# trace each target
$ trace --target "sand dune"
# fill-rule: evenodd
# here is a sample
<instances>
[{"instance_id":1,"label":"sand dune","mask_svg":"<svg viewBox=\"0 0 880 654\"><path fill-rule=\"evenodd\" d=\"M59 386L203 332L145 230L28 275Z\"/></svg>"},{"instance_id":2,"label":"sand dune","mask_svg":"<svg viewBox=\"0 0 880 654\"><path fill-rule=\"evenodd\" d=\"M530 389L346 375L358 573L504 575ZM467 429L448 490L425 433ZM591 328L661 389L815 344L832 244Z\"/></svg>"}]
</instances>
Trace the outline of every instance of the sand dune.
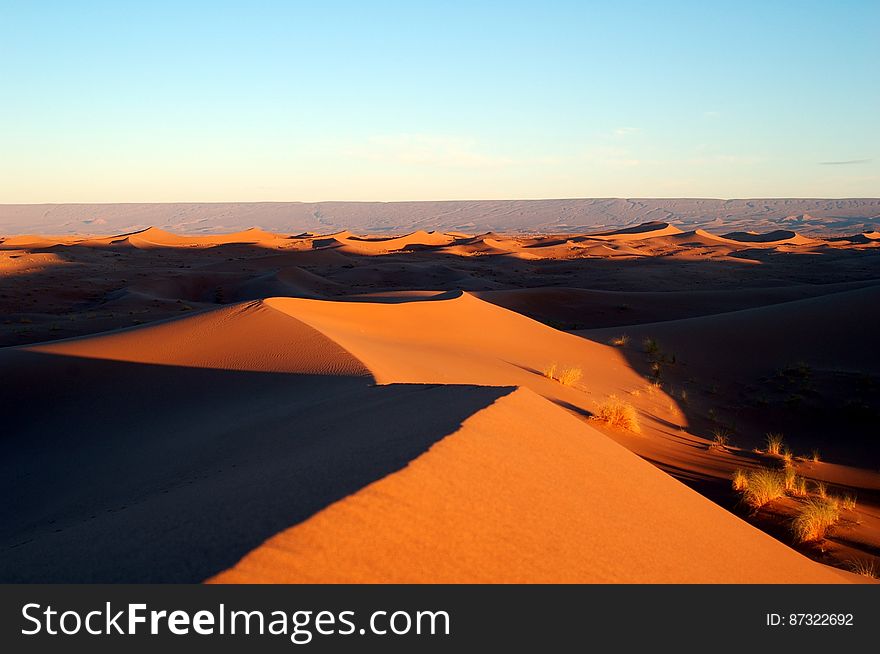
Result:
<instances>
[{"instance_id":1,"label":"sand dune","mask_svg":"<svg viewBox=\"0 0 880 654\"><path fill-rule=\"evenodd\" d=\"M680 234L682 230L666 222L648 222L632 227L597 233L587 235L590 239L623 241L636 240Z\"/></svg>"},{"instance_id":2,"label":"sand dune","mask_svg":"<svg viewBox=\"0 0 880 654\"><path fill-rule=\"evenodd\" d=\"M46 249L62 245L70 244L80 240L75 237L55 236L44 236L29 234L7 236L0 241L0 249L26 249L30 250L39 249Z\"/></svg>"},{"instance_id":3,"label":"sand dune","mask_svg":"<svg viewBox=\"0 0 880 654\"><path fill-rule=\"evenodd\" d=\"M766 246L771 247L785 244L804 245L814 241L789 230L776 230L768 233L746 232L732 232L721 236L709 232L703 229L698 229L691 233L683 233L679 238L699 241L708 244L720 243L734 245L748 244L755 246Z\"/></svg>"},{"instance_id":4,"label":"sand dune","mask_svg":"<svg viewBox=\"0 0 880 654\"><path fill-rule=\"evenodd\" d=\"M335 344L289 315L273 310L268 303L259 301L233 306L180 321L169 321L144 327L118 331L91 338L60 341L28 347L26 351L68 356L149 364L233 370L340 375L363 375L368 373L360 363Z\"/></svg>"},{"instance_id":5,"label":"sand dune","mask_svg":"<svg viewBox=\"0 0 880 654\"><path fill-rule=\"evenodd\" d=\"M845 575L810 562L684 487L528 390L518 390L466 420L460 429L400 471L331 506L305 522L274 537L213 581L223 583L284 582L518 583L599 582L779 582L842 583Z\"/></svg>"},{"instance_id":6,"label":"sand dune","mask_svg":"<svg viewBox=\"0 0 880 654\"><path fill-rule=\"evenodd\" d=\"M840 492L856 492L873 507L880 489L880 476L874 468L864 469L864 462L878 460L880 448L873 436L872 395L880 364L880 359L872 346L873 326L880 318L880 286L871 286L725 313L611 329L584 330L577 333L593 341L603 342L624 332L634 344L624 349L631 364L647 373L650 361L641 345L644 339L652 339L663 354L662 385L670 395L687 399L679 403L690 434L703 434L703 441L670 429L659 431L656 441L630 439L628 446L666 469L695 480L727 479L734 468L768 464L751 450L763 446L766 432L784 433L787 444L801 457L816 449L831 461L846 462L849 466L804 462L798 464L799 474L840 485ZM718 428L727 433L736 446L725 455L707 449L707 441ZM880 524L867 517L857 538L861 542L880 542ZM836 543L842 560L855 556L846 543Z\"/></svg>"},{"instance_id":7,"label":"sand dune","mask_svg":"<svg viewBox=\"0 0 880 654\"><path fill-rule=\"evenodd\" d=\"M775 231L764 233L750 232L732 232L724 235L725 239L741 242L767 244L802 244L811 242L811 239L806 238L790 230L775 230Z\"/></svg>"},{"instance_id":8,"label":"sand dune","mask_svg":"<svg viewBox=\"0 0 880 654\"><path fill-rule=\"evenodd\" d=\"M361 253L374 254L392 252L420 246L440 246L450 244L456 238L449 235L421 230L400 237L380 238L370 238L358 237L348 234L344 237L334 236L346 249Z\"/></svg>"},{"instance_id":9,"label":"sand dune","mask_svg":"<svg viewBox=\"0 0 880 654\"><path fill-rule=\"evenodd\" d=\"M223 235L180 235L160 227L103 236L5 239L0 254L0 334L20 347L0 348L7 455L0 464L7 502L0 510L6 528L0 579L28 581L199 581L217 575L228 581L839 581L853 578L817 564L728 511L729 475L736 467L761 465L761 456L751 451L768 429L781 429L800 454L818 446L831 463L798 462L799 473L858 493L859 510L814 557L840 564L880 547L879 474L859 464L880 455L865 426L880 368L872 343L880 279L872 245L797 237L796 232L737 235L715 224L727 237L653 221L592 235L451 234L424 230L380 237L323 229L293 236L254 229ZM631 402L642 426L640 436L589 419L611 394ZM643 338L656 339L663 352L662 385L653 385ZM717 426L733 426L738 447L714 452L707 441ZM541 374L549 364L580 369L581 379L566 386ZM607 345L625 333L629 344Z\"/></svg>"},{"instance_id":10,"label":"sand dune","mask_svg":"<svg viewBox=\"0 0 880 654\"><path fill-rule=\"evenodd\" d=\"M817 297L684 320L634 326L627 330L635 334L650 334L678 353L693 353L693 364L723 370L730 374L744 368L751 369L758 365L769 371L804 359L821 366L880 372L880 357L875 355L871 346L873 325L880 321L880 286L873 285L863 288L826 294ZM801 328L809 324L809 331Z\"/></svg>"},{"instance_id":11,"label":"sand dune","mask_svg":"<svg viewBox=\"0 0 880 654\"><path fill-rule=\"evenodd\" d=\"M845 291L880 284L879 280L831 284L807 284L758 288L713 290L655 291L622 291L551 287L481 291L474 293L480 298L536 319L567 329L587 329L634 325L723 313Z\"/></svg>"},{"instance_id":12,"label":"sand dune","mask_svg":"<svg viewBox=\"0 0 880 654\"><path fill-rule=\"evenodd\" d=\"M635 374L615 360L614 350L551 329L465 294L448 300L399 303L345 303L284 298L244 304L147 327L1 352L5 369L40 378L64 380L75 370L81 382L64 403L74 409L66 425L95 448L106 448L114 428L83 430L97 390L102 402L119 401L115 411L135 411L124 420L159 411L164 420L145 422L124 440L146 439L136 450L149 452L126 462L124 487L137 498L109 514L101 483L83 484L78 492L57 492L84 474L94 475L94 463L60 475L51 483L42 475L59 471L62 460L46 461L42 473L14 493L28 493L27 506L41 505L42 522L13 521L8 537L18 544L4 571L5 577L65 578L49 557L53 546L70 546L66 558L88 579L107 579L107 562L133 546L121 529L138 520L130 539L159 529L175 531L202 503L191 496L226 497L238 477L193 472L187 458L165 470L138 463L169 451L167 420L177 417L188 425L181 447L188 451L225 423L223 439L211 447L210 468L224 471L236 463L252 478L284 475L277 463L305 453L299 445L305 434L338 447L360 441L350 422L325 420L323 429L303 431L289 446L277 440L271 461L238 453L253 441L245 435L269 419L273 435L294 406L312 416L345 407L327 398L349 396L365 421L378 420L385 407L361 380L375 379L389 390L439 383L453 394L435 409L465 404L484 383L498 389L492 407L476 409L449 438L399 473L376 481L301 524L257 549L229 574L238 580L525 581L843 581L838 573L812 563L661 473L552 403L586 394L551 382L531 370L549 355L566 354L589 367L592 388L625 383ZM204 566L186 558L193 545L180 551L185 560L173 564L160 558L152 571L135 562L128 571L142 579L181 579ZM225 376L251 374L246 384L262 385L258 396L247 396L265 409L228 416L231 407L244 408ZM7 466L44 451L50 432L44 418L28 428L23 414L11 423L39 438L32 448L17 451ZM406 436L414 407L400 400L386 406L399 417L381 424L397 440ZM29 411L42 389L35 383L17 387L15 407ZM214 384L191 386L195 374L216 376ZM119 396L131 387L143 388L141 401ZM175 374L180 378L171 388L153 386ZM102 561L88 564L82 543ZM511 392L517 380L534 389ZM61 518L62 534L47 527ZM302 462L320 471L319 458ZM66 448L54 448L55 456L65 457ZM294 405L279 400L288 392Z\"/></svg>"}]
</instances>

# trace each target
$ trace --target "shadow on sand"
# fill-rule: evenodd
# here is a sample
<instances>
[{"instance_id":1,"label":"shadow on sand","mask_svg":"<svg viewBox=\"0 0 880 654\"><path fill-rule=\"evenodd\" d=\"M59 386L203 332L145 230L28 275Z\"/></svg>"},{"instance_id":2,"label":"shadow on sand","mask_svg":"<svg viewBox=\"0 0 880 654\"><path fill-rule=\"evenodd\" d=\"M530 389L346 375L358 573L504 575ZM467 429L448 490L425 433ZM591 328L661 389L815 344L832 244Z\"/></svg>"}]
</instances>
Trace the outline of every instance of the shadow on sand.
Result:
<instances>
[{"instance_id":1,"label":"shadow on sand","mask_svg":"<svg viewBox=\"0 0 880 654\"><path fill-rule=\"evenodd\" d=\"M0 369L25 371L24 375L0 377L0 394L5 400L0 471L0 522L3 526L0 578L3 582L198 582L229 567L268 538L408 464L442 438L456 431L464 420L514 390L509 387L401 384L378 386L369 378L250 372L151 365L9 350L0 352Z\"/></svg>"}]
</instances>

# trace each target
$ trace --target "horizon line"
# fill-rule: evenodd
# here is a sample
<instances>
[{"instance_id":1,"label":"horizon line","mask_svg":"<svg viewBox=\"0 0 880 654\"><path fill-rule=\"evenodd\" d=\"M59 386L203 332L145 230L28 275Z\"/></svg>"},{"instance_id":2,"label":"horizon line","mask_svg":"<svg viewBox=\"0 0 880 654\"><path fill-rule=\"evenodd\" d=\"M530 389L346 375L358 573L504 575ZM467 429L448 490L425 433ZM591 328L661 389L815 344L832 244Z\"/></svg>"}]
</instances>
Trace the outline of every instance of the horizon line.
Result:
<instances>
[{"instance_id":1,"label":"horizon line","mask_svg":"<svg viewBox=\"0 0 880 654\"><path fill-rule=\"evenodd\" d=\"M820 196L752 196L730 197L692 196L578 196L569 197L514 198L450 199L388 200L205 200L132 201L14 202L0 202L0 206L51 206L74 205L172 205L181 204L198 205L249 204L381 204L504 202L549 202L599 200L648 200L652 201L673 200L703 200L729 202L734 201L769 200L789 200L804 201L817 200L840 201L845 200L880 201L880 196L842 196L838 197Z\"/></svg>"}]
</instances>

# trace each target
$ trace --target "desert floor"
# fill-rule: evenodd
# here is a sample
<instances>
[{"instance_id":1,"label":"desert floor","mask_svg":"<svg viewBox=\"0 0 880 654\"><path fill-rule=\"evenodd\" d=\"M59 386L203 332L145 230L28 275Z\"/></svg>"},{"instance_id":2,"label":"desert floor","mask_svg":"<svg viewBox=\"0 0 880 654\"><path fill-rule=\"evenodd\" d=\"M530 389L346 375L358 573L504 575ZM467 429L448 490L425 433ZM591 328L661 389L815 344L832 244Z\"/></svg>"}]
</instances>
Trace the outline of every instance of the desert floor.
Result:
<instances>
[{"instance_id":1,"label":"desert floor","mask_svg":"<svg viewBox=\"0 0 880 654\"><path fill-rule=\"evenodd\" d=\"M849 570L880 565L880 233L817 237L789 231L683 230L669 223L652 223L586 235L538 236L419 231L401 236L278 234L256 229L220 235L183 236L154 228L116 236L10 236L0 241L0 377L3 429L0 581L101 582L857 582L870 580ZM753 510L730 485L735 470L784 469L786 458L793 475L806 480L806 495L787 493ZM790 527L794 515L822 492L839 499L839 519L823 537L799 543ZM631 406L638 426L603 421L613 401ZM766 434L783 434L780 454L767 452Z\"/></svg>"}]
</instances>

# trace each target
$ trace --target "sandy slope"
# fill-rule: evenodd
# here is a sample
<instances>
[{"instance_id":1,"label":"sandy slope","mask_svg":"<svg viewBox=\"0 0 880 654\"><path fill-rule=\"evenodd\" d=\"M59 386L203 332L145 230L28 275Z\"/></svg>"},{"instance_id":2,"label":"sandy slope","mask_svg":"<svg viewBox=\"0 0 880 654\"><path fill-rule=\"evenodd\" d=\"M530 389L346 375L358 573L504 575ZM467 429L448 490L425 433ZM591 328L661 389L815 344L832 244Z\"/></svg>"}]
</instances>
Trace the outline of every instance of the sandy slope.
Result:
<instances>
[{"instance_id":1,"label":"sandy slope","mask_svg":"<svg viewBox=\"0 0 880 654\"><path fill-rule=\"evenodd\" d=\"M880 372L880 359L871 343L874 325L880 324L880 286L872 285L867 287L830 293L816 297L683 320L635 326L627 329L636 339L642 335L649 335L661 342L671 351L692 361L691 366L725 371L725 376L730 377L745 369L753 370L757 367L768 371L803 360L818 366ZM613 332L603 331L577 332L592 338L601 339Z\"/></svg>"},{"instance_id":2,"label":"sandy slope","mask_svg":"<svg viewBox=\"0 0 880 654\"><path fill-rule=\"evenodd\" d=\"M267 303L258 301L229 307L190 318L184 321L168 321L140 328L108 333L98 337L54 342L28 347L26 351L68 356L146 364L231 370L355 376L369 374L363 365L343 349L300 322L271 308Z\"/></svg>"},{"instance_id":3,"label":"sandy slope","mask_svg":"<svg viewBox=\"0 0 880 654\"><path fill-rule=\"evenodd\" d=\"M801 557L684 487L532 391L510 392L519 380L556 402L588 394L550 382L529 369L551 353L572 352L600 388L626 383L632 373L608 348L559 332L465 294L453 299L390 304L328 302L285 298L241 305L139 329L0 352L4 369L15 374L16 385L3 388L14 400L7 422L22 441L4 462L15 513L4 516L9 555L3 558L6 579L183 580L220 571L251 548L259 561L262 540L324 508L329 510L279 536L301 558L299 529L310 544L307 577L298 564L274 569L275 578L337 580L585 580L840 581L838 574ZM33 419L41 392L54 398L52 414ZM246 563L237 578L268 580L265 566L250 574ZM142 556L129 553L144 538L154 543ZM422 450L452 432L449 441L418 459ZM369 531L369 542L359 539L356 524ZM400 475L386 475L415 459ZM363 459L379 461L363 470ZM372 376L386 386L370 386Z\"/></svg>"},{"instance_id":4,"label":"sandy slope","mask_svg":"<svg viewBox=\"0 0 880 654\"><path fill-rule=\"evenodd\" d=\"M852 494L859 496L859 514L847 514L831 538L815 548L815 554L843 562L866 557L880 546L880 473L876 467L880 451L875 435L876 377L880 367L880 356L873 346L874 326L880 321L880 286L851 289L841 288L824 295L713 315L609 329L584 330L576 333L599 343L625 332L632 343L621 349L635 368L648 372L650 358L642 348L643 339L652 338L661 350L663 390L677 399L688 431L660 426L647 438L616 437L618 441L679 478L686 479L712 494L722 493L734 469L780 465L779 459L752 450L764 447L766 432L780 432L796 456L795 470L806 479L831 483L833 495ZM799 504L783 499L761 516L770 524L784 527ZM718 429L730 439L730 447L718 451L708 446ZM821 452L822 461L814 463L809 456L813 450Z\"/></svg>"},{"instance_id":5,"label":"sandy slope","mask_svg":"<svg viewBox=\"0 0 880 654\"><path fill-rule=\"evenodd\" d=\"M481 291L474 293L477 297L540 320L556 324L565 329L582 329L624 326L709 315L774 304L874 285L880 282L867 281L832 284L806 284L757 288L670 291L666 290L642 291L622 291L556 287L543 287Z\"/></svg>"},{"instance_id":6,"label":"sandy slope","mask_svg":"<svg viewBox=\"0 0 880 654\"><path fill-rule=\"evenodd\" d=\"M668 477L570 415L527 390L518 390L468 419L461 428L401 471L374 483L267 542L213 582L366 582L439 583L694 582L841 583L846 575L807 560Z\"/></svg>"},{"instance_id":7,"label":"sandy slope","mask_svg":"<svg viewBox=\"0 0 880 654\"><path fill-rule=\"evenodd\" d=\"M587 234L590 239L604 240L627 241L659 237L670 236L682 233L682 230L666 222L650 222L633 227L614 230L599 233Z\"/></svg>"}]
</instances>

